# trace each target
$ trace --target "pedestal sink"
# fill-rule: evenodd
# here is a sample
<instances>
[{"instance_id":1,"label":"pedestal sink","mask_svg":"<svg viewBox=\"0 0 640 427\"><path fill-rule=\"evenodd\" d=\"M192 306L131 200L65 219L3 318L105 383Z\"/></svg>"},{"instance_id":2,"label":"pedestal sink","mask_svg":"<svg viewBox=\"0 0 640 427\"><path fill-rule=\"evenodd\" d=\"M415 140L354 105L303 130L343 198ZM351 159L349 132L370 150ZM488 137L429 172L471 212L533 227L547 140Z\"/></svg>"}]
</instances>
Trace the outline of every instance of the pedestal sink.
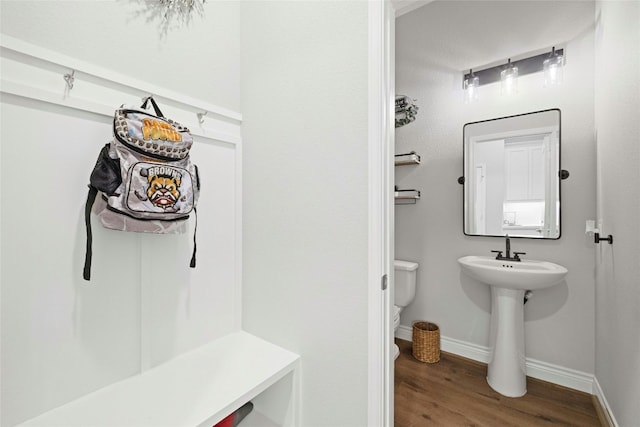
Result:
<instances>
[{"instance_id":1,"label":"pedestal sink","mask_svg":"<svg viewBox=\"0 0 640 427\"><path fill-rule=\"evenodd\" d=\"M489 385L500 394L510 397L519 397L526 394L526 374L524 340L524 295L526 290L538 290L553 286L562 282L568 270L564 267L550 262L531 260L512 261L483 256L467 256L457 259L464 273L475 279L489 285L491 289L491 318L490 341L491 350L489 360L487 378Z\"/></svg>"}]
</instances>

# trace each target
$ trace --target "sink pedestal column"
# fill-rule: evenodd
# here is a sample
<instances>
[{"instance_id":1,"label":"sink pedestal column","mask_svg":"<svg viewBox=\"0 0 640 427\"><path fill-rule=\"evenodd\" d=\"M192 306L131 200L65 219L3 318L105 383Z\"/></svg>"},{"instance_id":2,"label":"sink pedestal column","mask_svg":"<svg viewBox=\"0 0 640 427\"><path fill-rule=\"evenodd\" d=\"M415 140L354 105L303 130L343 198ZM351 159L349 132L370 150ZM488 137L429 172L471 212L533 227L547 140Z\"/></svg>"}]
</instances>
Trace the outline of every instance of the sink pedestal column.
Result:
<instances>
[{"instance_id":1,"label":"sink pedestal column","mask_svg":"<svg viewBox=\"0 0 640 427\"><path fill-rule=\"evenodd\" d=\"M515 290L491 286L492 301L491 306L490 353L487 378L489 385L500 394L510 397L520 397L526 394L526 373L524 335L524 290Z\"/></svg>"}]
</instances>

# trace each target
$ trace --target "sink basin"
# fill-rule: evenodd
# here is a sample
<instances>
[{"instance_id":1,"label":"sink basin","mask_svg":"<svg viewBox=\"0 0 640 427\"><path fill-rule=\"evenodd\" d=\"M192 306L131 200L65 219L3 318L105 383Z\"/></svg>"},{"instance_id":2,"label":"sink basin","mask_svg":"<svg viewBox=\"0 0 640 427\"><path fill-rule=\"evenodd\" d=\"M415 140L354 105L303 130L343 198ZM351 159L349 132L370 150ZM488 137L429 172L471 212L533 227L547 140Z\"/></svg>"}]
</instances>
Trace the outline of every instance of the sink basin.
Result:
<instances>
[{"instance_id":1,"label":"sink basin","mask_svg":"<svg viewBox=\"0 0 640 427\"><path fill-rule=\"evenodd\" d=\"M480 281L490 285L508 289L521 290L537 290L553 286L562 281L568 271L565 267L550 262L533 260L512 261L498 260L492 257L484 256L467 256L457 259L463 271L470 276Z\"/></svg>"}]
</instances>

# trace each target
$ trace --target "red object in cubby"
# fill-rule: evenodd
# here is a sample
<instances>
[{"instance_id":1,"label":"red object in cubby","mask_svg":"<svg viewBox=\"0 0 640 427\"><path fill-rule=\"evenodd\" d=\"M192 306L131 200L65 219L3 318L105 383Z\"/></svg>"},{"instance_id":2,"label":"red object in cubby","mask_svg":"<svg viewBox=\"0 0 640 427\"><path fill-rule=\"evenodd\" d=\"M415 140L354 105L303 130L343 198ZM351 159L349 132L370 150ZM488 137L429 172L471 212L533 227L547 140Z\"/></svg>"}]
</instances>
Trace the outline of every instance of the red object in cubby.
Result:
<instances>
[{"instance_id":1,"label":"red object in cubby","mask_svg":"<svg viewBox=\"0 0 640 427\"><path fill-rule=\"evenodd\" d=\"M235 413L232 413L221 421L212 427L233 427L234 423L234 421Z\"/></svg>"}]
</instances>

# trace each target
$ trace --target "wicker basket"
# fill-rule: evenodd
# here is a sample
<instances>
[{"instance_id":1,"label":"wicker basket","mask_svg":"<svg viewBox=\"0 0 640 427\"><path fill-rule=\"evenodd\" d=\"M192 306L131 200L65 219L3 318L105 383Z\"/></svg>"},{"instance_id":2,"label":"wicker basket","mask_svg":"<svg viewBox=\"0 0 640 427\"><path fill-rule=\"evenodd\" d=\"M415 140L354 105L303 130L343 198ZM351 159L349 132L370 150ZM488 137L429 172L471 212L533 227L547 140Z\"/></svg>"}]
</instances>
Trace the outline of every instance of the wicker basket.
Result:
<instances>
[{"instance_id":1,"label":"wicker basket","mask_svg":"<svg viewBox=\"0 0 640 427\"><path fill-rule=\"evenodd\" d=\"M438 326L433 323L420 321L413 324L413 346L412 353L414 357L420 361L428 363L437 363L440 359L440 331Z\"/></svg>"}]
</instances>

